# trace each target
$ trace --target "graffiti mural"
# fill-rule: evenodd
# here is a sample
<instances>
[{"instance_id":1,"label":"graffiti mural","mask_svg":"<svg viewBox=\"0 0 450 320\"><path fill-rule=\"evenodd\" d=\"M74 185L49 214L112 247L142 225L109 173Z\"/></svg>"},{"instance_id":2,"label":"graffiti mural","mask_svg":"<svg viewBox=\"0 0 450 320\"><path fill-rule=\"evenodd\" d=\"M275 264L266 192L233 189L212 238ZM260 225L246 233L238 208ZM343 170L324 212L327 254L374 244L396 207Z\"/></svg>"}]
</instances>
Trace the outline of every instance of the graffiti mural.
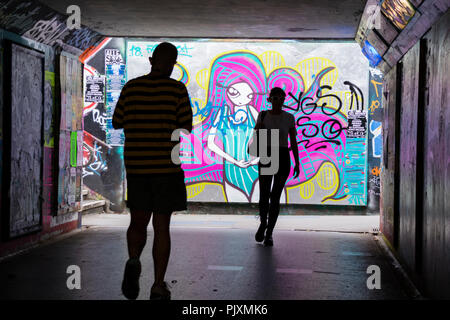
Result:
<instances>
[{"instance_id":1,"label":"graffiti mural","mask_svg":"<svg viewBox=\"0 0 450 320\"><path fill-rule=\"evenodd\" d=\"M317 44L281 42L253 42L224 41L192 42L174 42L180 52L172 77L186 84L191 97L194 119L193 133L181 139L180 157L185 174L188 196L191 201L244 202L257 202L259 198L259 188L257 162L246 152L259 111L270 109L267 99L269 91L275 86L282 87L288 95L285 102L285 110L295 116L301 168L300 177L293 179L293 164L282 198L287 203L346 205L367 205L367 105L367 86L368 64L356 44ZM157 42L128 41L127 50L127 80L150 72L148 59ZM294 160L291 154L292 165Z\"/></svg>"}]
</instances>

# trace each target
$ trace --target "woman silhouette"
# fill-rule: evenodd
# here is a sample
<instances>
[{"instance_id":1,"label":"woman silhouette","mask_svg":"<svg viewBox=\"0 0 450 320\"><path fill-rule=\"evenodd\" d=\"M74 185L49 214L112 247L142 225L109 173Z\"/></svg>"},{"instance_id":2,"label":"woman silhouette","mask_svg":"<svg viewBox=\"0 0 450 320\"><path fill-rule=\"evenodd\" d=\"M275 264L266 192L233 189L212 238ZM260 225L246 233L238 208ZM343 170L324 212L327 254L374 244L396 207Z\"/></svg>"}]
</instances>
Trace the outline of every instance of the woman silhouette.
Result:
<instances>
[{"instance_id":1,"label":"woman silhouette","mask_svg":"<svg viewBox=\"0 0 450 320\"><path fill-rule=\"evenodd\" d=\"M298 146L296 138L295 117L290 113L282 110L286 95L283 89L279 87L275 87L271 89L268 102L272 103L272 109L267 111L263 119L261 114L258 116L255 130L262 128L279 131L279 145L278 147L279 157L278 171L274 174L263 174L261 168L271 166L271 164L259 164L259 183L260 191L259 210L261 222L254 239L258 242L264 241L264 246L273 246L272 234L280 211L280 198L291 169L290 150L292 150L295 162L294 173L294 179L298 177L299 173L299 163ZM269 152L269 157L274 146L266 148ZM287 147L290 139L291 148Z\"/></svg>"}]
</instances>

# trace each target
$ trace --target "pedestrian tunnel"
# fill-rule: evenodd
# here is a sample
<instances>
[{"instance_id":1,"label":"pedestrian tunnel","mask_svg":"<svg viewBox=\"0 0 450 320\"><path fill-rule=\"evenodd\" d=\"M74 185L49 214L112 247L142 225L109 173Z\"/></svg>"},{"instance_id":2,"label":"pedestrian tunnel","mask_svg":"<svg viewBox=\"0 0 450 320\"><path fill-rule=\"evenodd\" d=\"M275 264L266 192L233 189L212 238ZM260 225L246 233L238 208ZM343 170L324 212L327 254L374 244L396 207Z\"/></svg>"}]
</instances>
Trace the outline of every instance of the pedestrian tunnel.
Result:
<instances>
[{"instance_id":1,"label":"pedestrian tunnel","mask_svg":"<svg viewBox=\"0 0 450 320\"><path fill-rule=\"evenodd\" d=\"M193 1L156 3L99 1L6 1L0 3L1 66L1 182L0 257L7 257L52 237L82 232L29 257L45 269L45 257L76 259L72 252L79 244L81 260L90 261L100 254L90 249L90 239L103 243L109 239L117 245L123 241L129 217L127 202L129 198L124 159L127 155L125 133L111 126L115 109L125 83L150 73L150 58L159 42L170 41L179 52L171 77L187 86L192 110L192 133L181 137L177 145L185 180L188 208L172 216L173 243L208 242L203 253L187 247L174 248L178 261L170 276L181 299L211 298L268 299L289 299L383 299L412 297L395 284L401 276L379 261L385 254L401 267L412 286L429 298L448 298L448 266L448 203L445 196L449 179L447 86L448 82L448 0L361 0L342 3L326 0L305 4L289 0L273 3L250 0L243 4L219 1L206 5ZM282 109L294 118L300 173L294 177L295 156L290 152L290 171L280 196L280 213L274 235L275 247L265 251L254 242L261 195L257 163L247 151L258 114L273 107L267 99L272 88L281 87L287 95ZM390 270L382 282L390 289L380 292L366 289L367 267L379 264ZM268 279L272 297L252 286L263 278L263 270L248 270L259 261L269 265L272 273ZM321 291L298 293L310 281L329 281L331 276L336 284ZM191 255L200 257L191 264L193 273L205 276L200 280L181 276L182 267ZM2 297L19 297L23 287L12 277ZM92 294L78 293L82 299L120 298L100 291L93 281ZM27 262L25 256L10 261L18 271ZM249 291L238 291L245 279L252 279ZM353 269L359 270L357 283L348 284ZM115 257L100 256L107 261L126 257L126 251ZM8 258L0 266L8 276ZM218 286L211 294L209 284L217 280ZM359 288L350 294L353 285Z\"/></svg>"}]
</instances>

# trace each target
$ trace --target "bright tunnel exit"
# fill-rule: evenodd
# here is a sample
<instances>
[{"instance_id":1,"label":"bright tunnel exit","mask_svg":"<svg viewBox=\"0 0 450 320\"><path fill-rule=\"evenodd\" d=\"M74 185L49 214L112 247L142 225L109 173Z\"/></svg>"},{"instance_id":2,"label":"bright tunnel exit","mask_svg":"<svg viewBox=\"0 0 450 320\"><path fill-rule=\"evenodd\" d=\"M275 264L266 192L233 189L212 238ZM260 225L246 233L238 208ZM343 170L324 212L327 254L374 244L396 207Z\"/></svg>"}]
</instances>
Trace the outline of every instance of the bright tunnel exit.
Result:
<instances>
[{"instance_id":1,"label":"bright tunnel exit","mask_svg":"<svg viewBox=\"0 0 450 320\"><path fill-rule=\"evenodd\" d=\"M190 95L194 119L193 133L181 141L181 156L189 202L240 203L257 203L259 199L257 164L243 168L239 166L238 160L248 160L247 148L252 132L233 135L233 139L215 139L223 154L218 154L209 148L207 140L211 130L226 127L239 131L238 118L245 117L244 125L255 124L257 113L271 108L266 99L271 87L282 87L288 95L284 103L284 109L295 117L301 169L299 178L293 179L293 164L280 200L282 204L299 204L329 206L368 206L371 212L376 213L379 207L379 181L381 153L381 104L382 74L371 67L355 41L328 41L192 39L171 41L180 52L171 78L184 82ZM152 39L113 38L103 44L85 63L85 102L84 117L85 131L105 137L105 143L119 149L123 147L124 137L122 130L114 130L110 122L121 88L128 81L150 72L149 58L159 41ZM112 166L107 163L121 161L120 157L104 160L105 166L91 165L83 168L83 183L93 190L104 190L104 185L109 183L105 172ZM94 145L92 139L87 143L101 155L105 146ZM246 96L244 100L230 99L228 90L234 90L236 96ZM105 88L106 94L92 92L92 88ZM90 157L89 151L85 147L85 162ZM225 160L224 153L237 161ZM240 105L246 109L237 110Z\"/></svg>"}]
</instances>

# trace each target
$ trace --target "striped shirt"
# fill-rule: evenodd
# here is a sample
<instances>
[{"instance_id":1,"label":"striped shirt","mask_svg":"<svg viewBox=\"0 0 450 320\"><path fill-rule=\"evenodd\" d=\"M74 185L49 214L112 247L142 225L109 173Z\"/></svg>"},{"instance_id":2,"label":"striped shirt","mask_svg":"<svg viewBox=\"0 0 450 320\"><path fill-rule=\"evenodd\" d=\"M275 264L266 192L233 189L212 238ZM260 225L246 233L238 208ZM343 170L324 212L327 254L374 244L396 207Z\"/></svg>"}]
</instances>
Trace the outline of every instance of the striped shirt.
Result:
<instances>
[{"instance_id":1,"label":"striped shirt","mask_svg":"<svg viewBox=\"0 0 450 320\"><path fill-rule=\"evenodd\" d=\"M173 163L171 157L172 150L180 141L170 141L173 131L188 125L192 123L192 110L186 86L181 82L170 78L156 77L148 75L129 80L123 87L113 115L112 124L115 129L123 128L125 136L124 159L127 176L131 176L159 174L167 174L181 172L181 165Z\"/></svg>"}]
</instances>

